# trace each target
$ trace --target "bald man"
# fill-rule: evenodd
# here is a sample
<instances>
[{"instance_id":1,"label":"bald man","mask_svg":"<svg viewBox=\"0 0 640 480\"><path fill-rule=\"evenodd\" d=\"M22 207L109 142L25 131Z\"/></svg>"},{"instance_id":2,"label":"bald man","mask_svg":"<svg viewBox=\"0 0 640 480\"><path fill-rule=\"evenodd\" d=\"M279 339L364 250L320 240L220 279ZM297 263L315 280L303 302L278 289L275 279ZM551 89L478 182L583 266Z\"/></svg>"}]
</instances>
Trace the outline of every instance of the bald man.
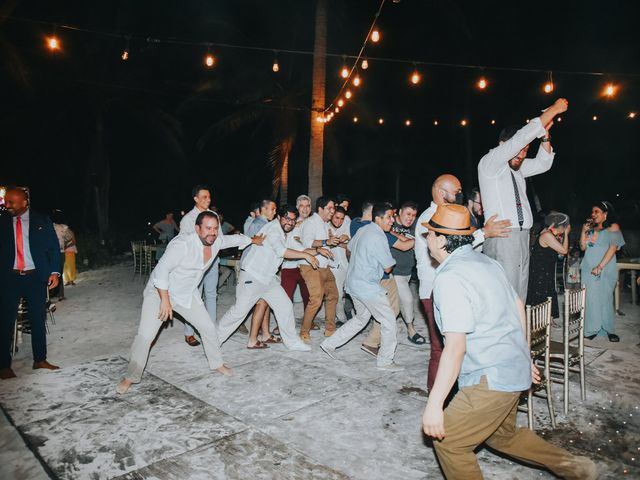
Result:
<instances>
[{"instance_id":1,"label":"bald man","mask_svg":"<svg viewBox=\"0 0 640 480\"><path fill-rule=\"evenodd\" d=\"M28 317L30 322L33 359L33 369L47 369L54 370L60 368L47 362L46 332L45 321L47 289L53 289L58 285L62 265L58 242L52 222L49 218L30 209L28 195L24 188L10 187L6 191L5 204L9 215L0 216L0 295L0 357L0 379L8 379L16 376L11 367L10 339L14 329L20 297L25 298L28 308Z\"/></svg>"},{"instance_id":2,"label":"bald man","mask_svg":"<svg viewBox=\"0 0 640 480\"><path fill-rule=\"evenodd\" d=\"M440 175L434 182L431 191L432 201L430 205L420 216L416 221L415 240L415 252L419 282L419 296L427 317L427 321L430 343L430 355L427 384L428 390L433 387L443 347L443 341L434 319L432 293L435 270L438 265L429 253L425 236L428 231L422 224L429 221L440 204L463 204L464 198L461 184L457 177L449 174ZM474 246L478 246L487 238L507 236L511 222L507 220L497 221L497 214L486 220L485 226L474 233Z\"/></svg>"}]
</instances>

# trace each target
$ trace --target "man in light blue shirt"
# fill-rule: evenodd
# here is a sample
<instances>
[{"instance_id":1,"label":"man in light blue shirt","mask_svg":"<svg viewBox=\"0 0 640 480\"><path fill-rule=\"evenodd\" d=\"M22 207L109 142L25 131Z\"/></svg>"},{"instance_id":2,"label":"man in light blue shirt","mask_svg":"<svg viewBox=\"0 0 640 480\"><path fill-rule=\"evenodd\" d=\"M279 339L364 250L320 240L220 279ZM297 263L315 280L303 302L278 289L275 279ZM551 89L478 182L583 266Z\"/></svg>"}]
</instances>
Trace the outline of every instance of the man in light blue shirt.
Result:
<instances>
[{"instance_id":1,"label":"man in light blue shirt","mask_svg":"<svg viewBox=\"0 0 640 480\"><path fill-rule=\"evenodd\" d=\"M422 418L424 432L435 439L434 446L445 477L453 479L482 479L474 450L483 443L494 449L524 461L543 466L562 478L597 479L597 469L592 461L584 457L577 457L562 449L547 443L527 428L516 428L517 405L521 392L528 389L532 381L539 383L539 370L531 363L529 347L525 335L525 319L524 305L509 282L503 269L496 261L472 249L474 227L470 226L470 213L463 205L440 204L429 221L423 224L428 230L427 243L431 256L439 263L433 285L434 312L436 321L445 338L445 342L436 377ZM457 377L460 389L444 412L443 405Z\"/></svg>"},{"instance_id":2,"label":"man in light blue shirt","mask_svg":"<svg viewBox=\"0 0 640 480\"><path fill-rule=\"evenodd\" d=\"M389 371L400 371L404 368L393 362L395 352L397 345L395 316L387 297L386 291L380 284L383 274L391 271L396 262L391 255L385 232L390 230L394 221L394 213L391 205L384 203L374 205L372 213L373 222L361 227L348 245L351 255L347 272L346 285L346 292L351 294L357 314L353 317L320 345L323 351L333 358L336 349L349 341L366 326L371 316L381 324L381 343L377 358L377 368Z\"/></svg>"}]
</instances>

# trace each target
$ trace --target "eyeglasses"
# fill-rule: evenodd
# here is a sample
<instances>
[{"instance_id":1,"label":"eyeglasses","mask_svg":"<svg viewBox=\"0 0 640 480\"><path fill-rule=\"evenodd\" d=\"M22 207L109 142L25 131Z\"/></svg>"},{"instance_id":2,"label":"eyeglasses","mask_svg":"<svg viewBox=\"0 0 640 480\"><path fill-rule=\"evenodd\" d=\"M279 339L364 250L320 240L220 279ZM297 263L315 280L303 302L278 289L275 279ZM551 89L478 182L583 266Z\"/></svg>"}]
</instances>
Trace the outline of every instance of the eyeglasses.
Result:
<instances>
[{"instance_id":1,"label":"eyeglasses","mask_svg":"<svg viewBox=\"0 0 640 480\"><path fill-rule=\"evenodd\" d=\"M296 222L296 218L282 217L280 217L280 220L285 222L286 223L294 223Z\"/></svg>"}]
</instances>

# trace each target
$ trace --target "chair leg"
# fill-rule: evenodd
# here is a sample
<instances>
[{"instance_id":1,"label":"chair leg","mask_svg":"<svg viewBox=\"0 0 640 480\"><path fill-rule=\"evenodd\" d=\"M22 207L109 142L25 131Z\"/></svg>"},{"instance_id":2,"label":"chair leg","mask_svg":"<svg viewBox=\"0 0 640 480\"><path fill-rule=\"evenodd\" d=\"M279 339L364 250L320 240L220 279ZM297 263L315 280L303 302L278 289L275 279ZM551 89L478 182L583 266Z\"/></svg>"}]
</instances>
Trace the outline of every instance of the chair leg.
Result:
<instances>
[{"instance_id":1,"label":"chair leg","mask_svg":"<svg viewBox=\"0 0 640 480\"><path fill-rule=\"evenodd\" d=\"M566 415L568 414L569 398L569 365L567 361L564 361L564 382L563 386L564 392L564 414Z\"/></svg>"},{"instance_id":2,"label":"chair leg","mask_svg":"<svg viewBox=\"0 0 640 480\"><path fill-rule=\"evenodd\" d=\"M14 324L14 329L12 343L12 354L11 352L12 357L16 355L15 354L17 350L18 330L17 325L17 318Z\"/></svg>"},{"instance_id":3,"label":"chair leg","mask_svg":"<svg viewBox=\"0 0 640 480\"><path fill-rule=\"evenodd\" d=\"M581 398L584 402L586 399L586 393L585 376L584 361L584 357L583 355L580 359L580 376L581 394Z\"/></svg>"},{"instance_id":4,"label":"chair leg","mask_svg":"<svg viewBox=\"0 0 640 480\"><path fill-rule=\"evenodd\" d=\"M553 402L551 390L551 380L547 378L546 383L546 391L548 407L552 426L554 428L556 428L555 414L554 413Z\"/></svg>"},{"instance_id":5,"label":"chair leg","mask_svg":"<svg viewBox=\"0 0 640 480\"><path fill-rule=\"evenodd\" d=\"M533 421L533 390L534 389L530 388L528 394L527 403L528 409L527 413L528 417L528 421L529 429L534 430Z\"/></svg>"}]
</instances>

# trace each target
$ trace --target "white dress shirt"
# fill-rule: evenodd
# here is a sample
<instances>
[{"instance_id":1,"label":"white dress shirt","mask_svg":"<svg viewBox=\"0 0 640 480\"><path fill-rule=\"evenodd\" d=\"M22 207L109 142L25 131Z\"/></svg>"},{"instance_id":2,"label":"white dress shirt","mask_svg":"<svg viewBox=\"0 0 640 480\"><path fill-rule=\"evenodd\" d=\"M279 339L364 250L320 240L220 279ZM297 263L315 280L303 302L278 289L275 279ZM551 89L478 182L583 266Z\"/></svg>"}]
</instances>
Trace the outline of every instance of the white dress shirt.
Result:
<instances>
[{"instance_id":1,"label":"white dress shirt","mask_svg":"<svg viewBox=\"0 0 640 480\"><path fill-rule=\"evenodd\" d=\"M304 248L300 240L301 232L301 228L302 224L297 224L294 228L288 235L287 233L286 244L287 248L294 250L303 251ZM303 260L295 260L285 259L282 264L282 269L288 269L297 268L302 262L307 263Z\"/></svg>"},{"instance_id":2,"label":"white dress shirt","mask_svg":"<svg viewBox=\"0 0 640 480\"><path fill-rule=\"evenodd\" d=\"M429 207L420 215L416 221L415 234L415 245L414 249L416 260L416 264L419 281L419 299L427 299L431 297L436 271L438 264L430 255L425 235L428 233L428 229L421 224L429 222L437 209L437 205L432 201ZM484 233L482 229L478 229L473 234L474 238L473 247L476 248L485 241Z\"/></svg>"},{"instance_id":3,"label":"white dress shirt","mask_svg":"<svg viewBox=\"0 0 640 480\"><path fill-rule=\"evenodd\" d=\"M341 246L330 247L335 259L330 260L329 264L330 268L342 268L346 269L348 266L348 260L347 256L346 249ZM338 228L336 228L329 222L326 224L333 234L335 236L339 237L344 234L350 237L350 221L348 225L346 221Z\"/></svg>"},{"instance_id":4,"label":"white dress shirt","mask_svg":"<svg viewBox=\"0 0 640 480\"><path fill-rule=\"evenodd\" d=\"M203 263L204 255L204 247L198 235L194 232L190 234L180 234L169 242L165 252L152 272L149 280L145 288L145 294L152 293L156 289L168 290L171 302L186 308L191 308L192 301L195 297L197 302L202 303L198 288L204 274L211 265L218 253L222 249L237 247L243 248L252 241L245 236L236 235L217 237L211 248L211 257L207 263Z\"/></svg>"},{"instance_id":5,"label":"white dress shirt","mask_svg":"<svg viewBox=\"0 0 640 480\"><path fill-rule=\"evenodd\" d=\"M322 219L318 213L315 213L303 222L301 230L301 241L304 248L313 248L312 245L315 240L328 240L329 236L327 223ZM320 254L316 255L319 262L319 268L325 268L328 266L328 259Z\"/></svg>"},{"instance_id":6,"label":"white dress shirt","mask_svg":"<svg viewBox=\"0 0 640 480\"><path fill-rule=\"evenodd\" d=\"M30 221L30 211L28 208L23 214L19 216L21 220L22 228L23 249L24 259L24 270L31 270L35 269L35 264L30 251L29 233ZM17 216L13 217L14 241L16 245L14 265L13 269L18 269L17 264L18 253L17 250L16 228Z\"/></svg>"},{"instance_id":7,"label":"white dress shirt","mask_svg":"<svg viewBox=\"0 0 640 480\"><path fill-rule=\"evenodd\" d=\"M225 235L222 230L222 226L219 221L218 232L218 236L216 242L226 242L224 247L222 247L218 250L223 250L229 248L237 247L242 250L251 244L251 239L243 234ZM195 232L195 222L198 215L202 212L196 206L190 211L180 220L180 235L187 235ZM210 210L206 210L212 213L217 214Z\"/></svg>"},{"instance_id":8,"label":"white dress shirt","mask_svg":"<svg viewBox=\"0 0 640 480\"><path fill-rule=\"evenodd\" d=\"M267 285L275 281L279 283L277 276L278 270L283 262L284 256L287 249L287 236L283 230L278 219L275 219L263 226L257 233L266 236L262 245L253 245L246 253L241 262L241 268L262 283Z\"/></svg>"},{"instance_id":9,"label":"white dress shirt","mask_svg":"<svg viewBox=\"0 0 640 480\"><path fill-rule=\"evenodd\" d=\"M518 188L523 214L523 229L531 229L533 222L533 217L526 193L526 183L525 178L546 172L551 168L555 155L553 151L547 152L541 145L535 158L526 158L518 171L513 171L507 163L513 158L527 145L537 138L544 136L546 132L539 118L535 118L523 127L510 139L490 150L480 161L478 167L478 174L485 219L497 214L499 219L509 219L512 223L512 228L519 229L519 225L512 176L512 172Z\"/></svg>"}]
</instances>

